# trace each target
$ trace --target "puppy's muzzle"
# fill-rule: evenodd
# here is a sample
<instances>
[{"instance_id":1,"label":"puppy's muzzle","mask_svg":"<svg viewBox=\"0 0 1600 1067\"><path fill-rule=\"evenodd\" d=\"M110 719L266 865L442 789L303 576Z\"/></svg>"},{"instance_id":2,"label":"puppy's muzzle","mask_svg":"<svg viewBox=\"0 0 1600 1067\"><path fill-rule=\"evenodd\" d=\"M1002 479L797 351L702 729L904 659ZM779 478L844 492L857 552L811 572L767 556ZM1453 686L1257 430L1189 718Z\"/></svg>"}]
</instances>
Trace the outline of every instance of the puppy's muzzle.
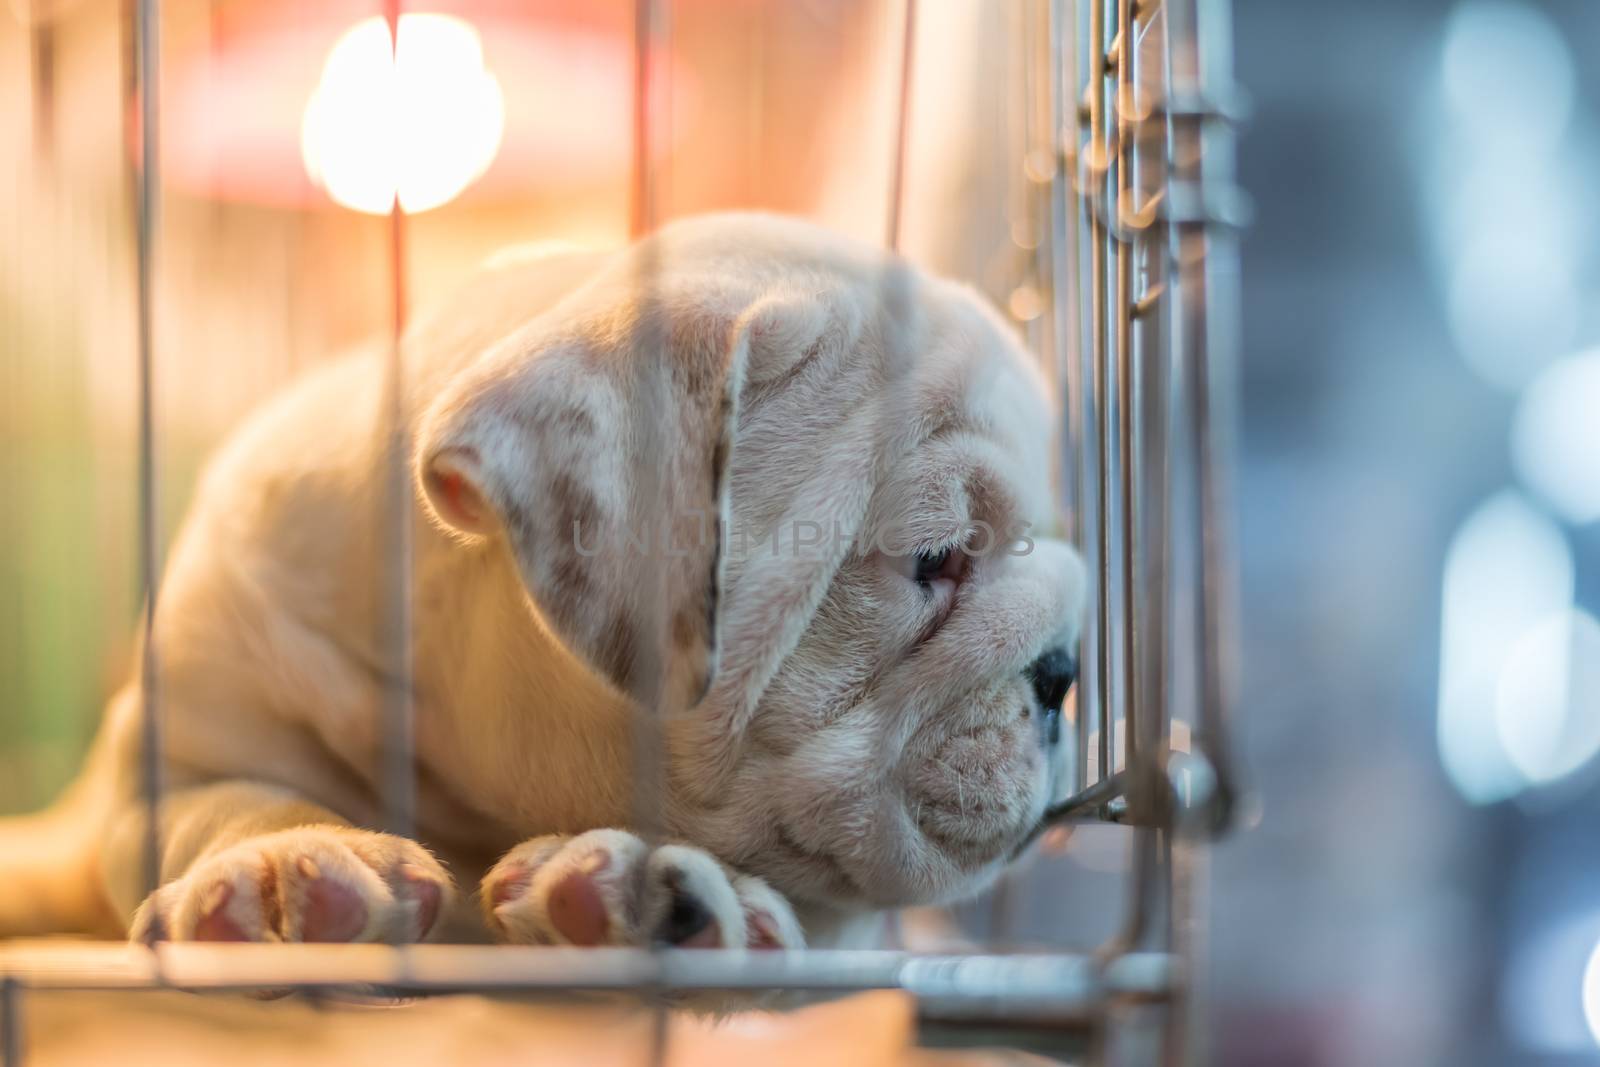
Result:
<instances>
[{"instance_id":1,"label":"puppy's muzzle","mask_svg":"<svg viewBox=\"0 0 1600 1067\"><path fill-rule=\"evenodd\" d=\"M1039 700L1043 715L1045 739L1052 744L1059 742L1062 707L1066 696L1077 677L1078 664L1071 652L1062 646L1047 650L1027 668L1026 673L1034 693Z\"/></svg>"}]
</instances>

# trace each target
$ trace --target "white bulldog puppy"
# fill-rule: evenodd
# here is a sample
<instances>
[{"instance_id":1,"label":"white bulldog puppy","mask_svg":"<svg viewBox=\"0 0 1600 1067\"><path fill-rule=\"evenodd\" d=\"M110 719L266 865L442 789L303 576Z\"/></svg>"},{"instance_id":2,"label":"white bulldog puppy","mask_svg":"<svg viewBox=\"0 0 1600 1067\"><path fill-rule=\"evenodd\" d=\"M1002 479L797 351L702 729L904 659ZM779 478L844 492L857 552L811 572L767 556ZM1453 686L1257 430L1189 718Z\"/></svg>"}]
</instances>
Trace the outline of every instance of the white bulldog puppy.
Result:
<instances>
[{"instance_id":1,"label":"white bulldog puppy","mask_svg":"<svg viewBox=\"0 0 1600 1067\"><path fill-rule=\"evenodd\" d=\"M138 678L115 699L84 777L53 812L10 826L0 928L87 926L97 894L134 939L298 941L493 939L533 944L777 947L844 943L881 909L969 896L996 878L1065 784L1058 715L1071 675L1086 577L1074 552L1052 538L1051 407L1028 352L976 294L801 222L741 214L684 221L620 253L523 257L495 263L406 332L402 355L414 458L411 667L416 759L416 840L381 833L384 694L397 682L384 649L385 352L376 350L317 372L255 416L210 465L171 557L156 611L163 779L159 889L144 897Z\"/></svg>"}]
</instances>

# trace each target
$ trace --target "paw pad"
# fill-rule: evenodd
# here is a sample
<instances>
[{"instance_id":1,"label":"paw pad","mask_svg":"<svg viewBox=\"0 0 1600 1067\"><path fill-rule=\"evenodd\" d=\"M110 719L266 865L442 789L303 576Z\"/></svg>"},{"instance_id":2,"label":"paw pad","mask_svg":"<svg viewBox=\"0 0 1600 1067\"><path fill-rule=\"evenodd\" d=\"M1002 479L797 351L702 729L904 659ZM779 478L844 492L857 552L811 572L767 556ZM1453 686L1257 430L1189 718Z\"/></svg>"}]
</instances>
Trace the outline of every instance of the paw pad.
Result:
<instances>
[{"instance_id":1,"label":"paw pad","mask_svg":"<svg viewBox=\"0 0 1600 1067\"><path fill-rule=\"evenodd\" d=\"M218 882L208 890L199 905L200 915L194 927L194 940L210 942L244 942L252 939L230 916L227 909L234 895L234 886L225 882Z\"/></svg>"},{"instance_id":2,"label":"paw pad","mask_svg":"<svg viewBox=\"0 0 1600 1067\"><path fill-rule=\"evenodd\" d=\"M652 849L636 835L618 830L597 830L573 837L549 836L530 840L508 853L482 881L481 898L488 921L498 936L513 943L540 945L662 945L680 948L803 948L803 934L786 900L760 880L734 872L701 849L673 843Z\"/></svg>"},{"instance_id":3,"label":"paw pad","mask_svg":"<svg viewBox=\"0 0 1600 1067\"><path fill-rule=\"evenodd\" d=\"M201 859L183 876L162 886L138 908L129 935L146 944L161 941L337 942L422 939L432 929L452 892L448 875L420 845L406 839L348 827L301 827L251 838Z\"/></svg>"},{"instance_id":4,"label":"paw pad","mask_svg":"<svg viewBox=\"0 0 1600 1067\"><path fill-rule=\"evenodd\" d=\"M300 915L301 920L300 941L316 943L340 943L355 940L365 929L368 919L368 907L357 891L343 884L320 876L310 858L302 858L301 873L309 875L304 887Z\"/></svg>"},{"instance_id":5,"label":"paw pad","mask_svg":"<svg viewBox=\"0 0 1600 1067\"><path fill-rule=\"evenodd\" d=\"M605 943L610 924L607 908L591 875L580 870L563 877L550 889L546 906L551 925L571 944L588 947Z\"/></svg>"},{"instance_id":6,"label":"paw pad","mask_svg":"<svg viewBox=\"0 0 1600 1067\"><path fill-rule=\"evenodd\" d=\"M409 863L402 863L398 869L401 896L415 905L415 926L421 938L431 931L437 920L443 901L444 889L440 882L419 866Z\"/></svg>"}]
</instances>

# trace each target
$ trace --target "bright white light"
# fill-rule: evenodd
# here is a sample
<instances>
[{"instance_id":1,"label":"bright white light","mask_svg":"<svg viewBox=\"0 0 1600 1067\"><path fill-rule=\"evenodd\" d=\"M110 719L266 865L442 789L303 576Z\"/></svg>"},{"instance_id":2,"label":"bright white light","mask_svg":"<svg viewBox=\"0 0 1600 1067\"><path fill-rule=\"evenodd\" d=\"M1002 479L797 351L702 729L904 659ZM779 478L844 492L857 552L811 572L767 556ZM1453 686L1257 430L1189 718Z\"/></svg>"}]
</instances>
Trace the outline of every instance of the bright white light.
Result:
<instances>
[{"instance_id":1,"label":"bright white light","mask_svg":"<svg viewBox=\"0 0 1600 1067\"><path fill-rule=\"evenodd\" d=\"M1575 69L1570 49L1557 25L1526 0L1464 0L1455 6L1446 28L1440 66L1440 99L1447 122L1431 120L1426 142L1433 148L1432 185L1424 204L1446 285L1450 327L1457 347L1470 367L1491 384L1515 393L1574 343L1585 302L1578 282L1580 261L1593 242L1588 225L1593 152L1583 137L1568 137L1577 103Z\"/></svg>"},{"instance_id":2,"label":"bright white light","mask_svg":"<svg viewBox=\"0 0 1600 1067\"><path fill-rule=\"evenodd\" d=\"M1496 723L1502 747L1518 771L1532 784L1552 783L1583 767L1600 749L1600 624L1584 611L1573 609L1559 613L1524 634L1510 652L1495 689Z\"/></svg>"},{"instance_id":3,"label":"bright white light","mask_svg":"<svg viewBox=\"0 0 1600 1067\"><path fill-rule=\"evenodd\" d=\"M1511 434L1512 459L1520 478L1569 521L1581 525L1600 519L1600 348L1559 361L1539 376L1525 392L1517 410Z\"/></svg>"},{"instance_id":4,"label":"bright white light","mask_svg":"<svg viewBox=\"0 0 1600 1067\"><path fill-rule=\"evenodd\" d=\"M1575 76L1571 55L1564 38L1547 16L1529 4L1504 0L1469 0L1456 6L1447 25L1441 72L1446 102L1463 130L1493 141L1498 149L1533 154L1547 150L1559 140L1571 117L1575 98Z\"/></svg>"},{"instance_id":5,"label":"bright white light","mask_svg":"<svg viewBox=\"0 0 1600 1067\"><path fill-rule=\"evenodd\" d=\"M345 33L330 51L319 83L306 107L301 130L302 155L308 174L336 202L366 213L388 214L397 196L402 210L411 214L439 206L456 197L486 170L498 150L504 128L504 103L499 83L485 68L478 33L462 19L436 14L404 14L399 19L397 44L392 45L387 23L381 18L366 19Z\"/></svg>"},{"instance_id":6,"label":"bright white light","mask_svg":"<svg viewBox=\"0 0 1600 1067\"><path fill-rule=\"evenodd\" d=\"M1569 1056L1594 1051L1597 1024L1600 1020L1600 975L1594 958L1600 933L1600 915L1591 910L1593 901L1584 900L1576 913L1571 912L1575 894L1543 888L1536 896L1523 899L1519 913L1510 920L1514 928L1499 983L1500 1005L1506 1034L1519 1050Z\"/></svg>"},{"instance_id":7,"label":"bright white light","mask_svg":"<svg viewBox=\"0 0 1600 1067\"><path fill-rule=\"evenodd\" d=\"M1438 245L1441 264L1449 267L1479 241L1502 248L1519 241L1553 259L1554 266L1569 273L1575 270L1586 251L1591 181L1587 176L1600 166L1600 160L1586 143L1572 143L1550 158L1495 151L1465 152L1458 143L1442 147L1430 173L1435 191L1422 202Z\"/></svg>"},{"instance_id":8,"label":"bright white light","mask_svg":"<svg viewBox=\"0 0 1600 1067\"><path fill-rule=\"evenodd\" d=\"M1580 304L1570 265L1555 250L1512 230L1493 228L1482 233L1459 259L1450 277L1449 318L1455 340L1467 362L1485 379L1504 388L1516 391L1572 343L1578 326Z\"/></svg>"},{"instance_id":9,"label":"bright white light","mask_svg":"<svg viewBox=\"0 0 1600 1067\"><path fill-rule=\"evenodd\" d=\"M1597 943L1590 955L1582 977L1581 996L1585 1021L1595 1042L1600 1045L1600 943Z\"/></svg>"},{"instance_id":10,"label":"bright white light","mask_svg":"<svg viewBox=\"0 0 1600 1067\"><path fill-rule=\"evenodd\" d=\"M1460 793L1473 803L1489 803L1511 797L1530 782L1501 744L1496 712L1496 697L1503 669L1522 636L1550 617L1571 607L1574 588L1574 563L1566 537L1553 521L1514 491L1504 490L1480 505L1458 530L1447 553L1443 581L1438 741L1442 763Z\"/></svg>"}]
</instances>

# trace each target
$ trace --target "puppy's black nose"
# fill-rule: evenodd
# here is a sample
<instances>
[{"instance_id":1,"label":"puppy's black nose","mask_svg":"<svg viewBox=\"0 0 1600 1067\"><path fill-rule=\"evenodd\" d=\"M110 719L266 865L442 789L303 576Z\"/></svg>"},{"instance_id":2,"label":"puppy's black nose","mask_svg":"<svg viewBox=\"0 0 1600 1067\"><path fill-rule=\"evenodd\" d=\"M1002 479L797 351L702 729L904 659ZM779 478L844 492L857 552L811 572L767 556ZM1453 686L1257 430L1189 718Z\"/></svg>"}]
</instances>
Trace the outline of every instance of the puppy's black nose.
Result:
<instances>
[{"instance_id":1,"label":"puppy's black nose","mask_svg":"<svg viewBox=\"0 0 1600 1067\"><path fill-rule=\"evenodd\" d=\"M1042 707L1048 727L1049 738L1052 742L1058 739L1060 714L1065 697L1076 679L1078 666L1073 654L1062 646L1047 650L1026 669L1029 681Z\"/></svg>"}]
</instances>

